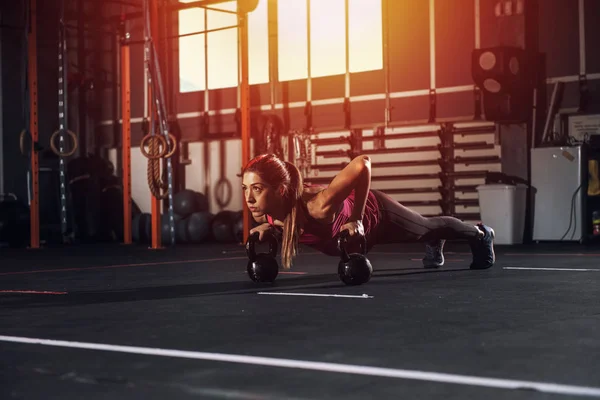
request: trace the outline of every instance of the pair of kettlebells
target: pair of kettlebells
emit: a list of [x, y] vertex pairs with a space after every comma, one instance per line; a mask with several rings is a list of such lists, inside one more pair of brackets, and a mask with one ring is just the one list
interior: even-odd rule
[[[337, 245], [341, 258], [338, 265], [338, 275], [341, 281], [347, 285], [351, 285], [355, 286], [367, 283], [370, 279], [373, 272], [373, 268], [370, 260], [366, 257], [367, 249], [367, 242], [366, 237], [362, 235], [359, 237], [360, 241], [361, 253], [348, 253], [347, 248], [348, 240], [350, 236], [348, 231], [344, 230], [338, 236], [337, 241]], [[278, 275], [279, 269], [278, 263], [276, 259], [278, 246], [278, 242], [276, 237], [272, 233], [267, 231], [264, 236], [268, 243], [269, 247], [268, 253], [256, 253], [255, 247], [259, 239], [258, 231], [250, 235], [246, 244], [246, 252], [249, 259], [247, 266], [247, 273], [251, 280], [258, 283], [271, 283], [275, 281]]]
[[348, 240], [350, 236], [348, 230], [343, 230], [338, 236], [337, 244], [341, 258], [338, 265], [338, 275], [341, 281], [348, 285], [359, 285], [367, 283], [370, 279], [373, 272], [373, 268], [370, 260], [366, 257], [367, 251], [367, 241], [366, 236], [362, 235], [359, 236], [361, 253], [348, 253], [347, 248]]
[[264, 232], [264, 237], [268, 241], [269, 249], [268, 253], [256, 253], [255, 247], [259, 240], [259, 232], [256, 232], [250, 235], [246, 244], [246, 252], [249, 259], [247, 266], [247, 271], [248, 275], [252, 281], [260, 283], [270, 283], [274, 282], [278, 275], [279, 270], [279, 266], [276, 259], [278, 246], [278, 242], [276, 238], [271, 232]]

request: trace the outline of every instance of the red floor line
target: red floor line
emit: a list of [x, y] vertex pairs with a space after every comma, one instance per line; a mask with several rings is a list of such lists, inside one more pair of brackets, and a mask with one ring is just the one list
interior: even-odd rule
[[567, 256], [590, 257], [595, 257], [600, 256], [600, 253], [505, 253], [500, 255], [505, 256], [548, 256], [552, 257], [557, 256]]
[[79, 271], [101, 269], [121, 268], [130, 267], [155, 266], [162, 265], [177, 264], [200, 263], [205, 262], [222, 261], [247, 259], [247, 257], [230, 257], [226, 258], [214, 258], [208, 259], [186, 260], [155, 262], [141, 263], [123, 264], [103, 266], [73, 268], [55, 269], [42, 270], [24, 271], [17, 271], [0, 273], [0, 276], [33, 274], [42, 273], [65, 272]]
[[62, 292], [46, 291], [24, 290], [0, 290], [0, 294], [34, 294], [55, 295], [64, 295], [69, 293], [67, 292]]

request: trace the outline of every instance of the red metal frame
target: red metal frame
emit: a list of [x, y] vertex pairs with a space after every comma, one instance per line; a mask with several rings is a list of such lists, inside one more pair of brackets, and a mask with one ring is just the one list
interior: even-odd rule
[[[240, 104], [241, 128], [242, 154], [242, 167], [250, 160], [250, 97], [249, 74], [248, 52], [249, 54], [248, 33], [248, 19], [247, 14], [239, 14], [238, 19], [240, 41], [241, 77], [240, 82], [241, 106]], [[248, 240], [250, 227], [250, 214], [247, 207], [243, 207], [243, 221], [244, 243]]]
[[122, 166], [123, 174], [122, 178], [123, 192], [124, 244], [132, 244], [132, 222], [131, 181], [131, 101], [130, 94], [131, 86], [130, 63], [130, 46], [125, 40], [121, 46], [121, 93], [122, 137]]
[[38, 93], [37, 44], [37, 0], [30, 0], [30, 30], [28, 34], [28, 66], [30, 105], [30, 126], [29, 128], [31, 136], [31, 182], [32, 188], [30, 210], [30, 247], [35, 249], [40, 248], [40, 230], [39, 207], [39, 164], [38, 155], [34, 145], [39, 141], [38, 126]]

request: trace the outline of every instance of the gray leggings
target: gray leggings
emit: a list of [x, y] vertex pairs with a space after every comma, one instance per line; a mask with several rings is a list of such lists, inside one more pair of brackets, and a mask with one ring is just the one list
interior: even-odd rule
[[466, 223], [456, 218], [448, 216], [430, 217], [425, 217], [410, 209], [404, 206], [384, 193], [377, 190], [371, 190], [378, 201], [382, 218], [378, 232], [377, 243], [393, 243], [409, 241], [431, 242], [442, 239], [469, 239], [476, 238], [480, 232], [478, 228], [471, 224]]

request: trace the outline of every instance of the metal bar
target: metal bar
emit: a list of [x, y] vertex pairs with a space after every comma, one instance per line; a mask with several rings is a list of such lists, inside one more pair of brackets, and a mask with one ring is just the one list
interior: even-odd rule
[[[166, 11], [175, 12], [187, 9], [196, 8], [206, 8], [212, 5], [220, 4], [230, 2], [235, 0], [203, 0], [187, 3], [176, 3], [169, 5]], [[126, 20], [129, 20], [143, 17], [143, 12], [131, 12], [123, 14], [123, 15]], [[221, 11], [228, 12], [228, 11], [216, 9], [217, 11]]]
[[[208, 35], [205, 35], [203, 43], [204, 59], [204, 92], [203, 90], [204, 107], [202, 115], [202, 137], [208, 137], [210, 129], [210, 121], [209, 117], [210, 107], [210, 96], [208, 74], [209, 69], [208, 60]], [[205, 187], [204, 194], [207, 198], [211, 198], [211, 190], [210, 157], [210, 146], [209, 142], [205, 142], [203, 147], [204, 159], [204, 166], [203, 170]], [[204, 26], [208, 26], [208, 13], [203, 12]], [[238, 90], [242, 91], [239, 87]], [[209, 211], [210, 209], [210, 203], [209, 205]]]
[[[439, 165], [439, 160], [435, 159], [433, 160], [425, 160], [403, 161], [379, 162], [374, 165], [374, 168], [406, 167], [415, 166], [432, 166]], [[344, 162], [344, 163], [313, 165], [311, 165], [311, 169], [322, 171], [338, 171], [344, 168], [348, 163]]]
[[122, 170], [123, 200], [124, 244], [132, 244], [132, 224], [131, 181], [131, 106], [130, 102], [131, 98], [130, 93], [131, 84], [130, 65], [130, 47], [124, 44], [121, 48], [121, 104], [122, 126]]
[[64, 155], [65, 151], [66, 133], [69, 128], [69, 119], [68, 114], [69, 110], [68, 101], [67, 68], [68, 64], [67, 59], [66, 31], [64, 27], [64, 0], [61, 0], [61, 14], [59, 23], [58, 44], [58, 102], [59, 144], [58, 148], [60, 153], [59, 158], [60, 196], [60, 200], [61, 208], [60, 212], [61, 226], [61, 233], [63, 237], [63, 242], [67, 243], [68, 229], [67, 200], [66, 164]]
[[[80, 136], [79, 145], [80, 154], [87, 154], [89, 145], [87, 131], [87, 108], [86, 89], [81, 86], [78, 86], [77, 93], [78, 128], [77, 130]], [[85, 76], [85, 72], [87, 69], [86, 63], [87, 59], [85, 52], [78, 51], [77, 54], [77, 64], [82, 76]], [[80, 27], [84, 27], [84, 15], [85, 7], [84, 0], [78, 0], [78, 9], [79, 17], [77, 22]], [[77, 30], [77, 46], [78, 50], [86, 48], [86, 38], [83, 29]], [[68, 68], [67, 62], [64, 68]]]
[[[160, 42], [170, 40], [199, 35], [214, 32], [231, 29], [238, 28], [238, 24], [229, 26], [200, 31], [185, 34], [177, 35], [173, 35], [162, 38], [159, 40]], [[146, 40], [137, 40], [135, 41], [129, 41], [128, 45], [144, 44]]]
[[[240, 83], [241, 107], [240, 111], [241, 121], [242, 153], [242, 166], [246, 165], [250, 158], [251, 133], [250, 130], [250, 96], [249, 73], [249, 52], [248, 29], [248, 20], [247, 15], [240, 14], [238, 18], [239, 32], [241, 78]], [[243, 207], [243, 242], [246, 243], [248, 239], [250, 227], [250, 214], [247, 207]]]
[[[225, 3], [234, 1], [236, 0], [202, 0], [188, 3], [176, 3], [172, 4], [168, 7], [168, 11], [179, 11], [187, 9], [196, 8], [207, 8], [213, 5]], [[227, 10], [215, 9], [212, 10], [225, 12], [227, 13], [231, 13]]]
[[429, 0], [429, 18], [430, 48], [430, 90], [436, 88], [436, 55], [435, 24], [435, 0]]
[[383, 51], [383, 62], [384, 80], [385, 102], [384, 125], [387, 129], [391, 121], [391, 113], [392, 109], [391, 105], [390, 92], [391, 79], [390, 70], [390, 55], [389, 44], [390, 40], [389, 29], [389, 4], [391, 0], [382, 0], [382, 23], [383, 35], [382, 39]]
[[201, 8], [203, 8], [206, 10], [219, 12], [231, 14], [236, 15], [239, 13], [237, 11], [233, 11], [222, 9], [206, 6], [205, 6]]
[[103, 3], [114, 3], [126, 6], [137, 8], [142, 8], [142, 5], [138, 3], [122, 0], [102, 0]]
[[[155, 196], [151, 194], [151, 232], [152, 234], [151, 249], [157, 249], [161, 248], [162, 239], [161, 236], [161, 204], [159, 199]], [[146, 30], [145, 34], [147, 38], [156, 37], [157, 29], [156, 25], [157, 21], [157, 0], [144, 0], [146, 6], [150, 9], [145, 11], [150, 13], [149, 24], [145, 22]], [[150, 127], [151, 132], [155, 132], [155, 125], [154, 120], [156, 117], [157, 110], [155, 110], [153, 98], [155, 97], [153, 85], [153, 78], [152, 74], [148, 73], [148, 108]], [[155, 57], [150, 41], [148, 40], [146, 43], [147, 68], [148, 72], [153, 58]]]
[[37, 0], [30, 0], [30, 28], [28, 36], [28, 71], [30, 106], [30, 124], [29, 128], [31, 136], [31, 178], [32, 192], [30, 206], [30, 247], [36, 249], [40, 248], [40, 231], [39, 208], [39, 160], [37, 151], [35, 148], [39, 140], [38, 121], [38, 89], [37, 46]]
[[[383, 139], [386, 140], [403, 139], [416, 138], [437, 137], [439, 131], [430, 131], [428, 132], [403, 133], [383, 135], [383, 137], [369, 136], [363, 136], [361, 141], [365, 142], [379, 140]], [[319, 146], [327, 145], [331, 145], [348, 144], [348, 136], [341, 136], [334, 138], [326, 138], [314, 139], [310, 142]]]
[[312, 128], [312, 68], [311, 45], [311, 0], [306, 0], [307, 10], [307, 77], [306, 81], [307, 91], [306, 105], [307, 107], [305, 110], [306, 118], [307, 122], [305, 126], [308, 129]]
[[586, 75], [586, 49], [585, 26], [585, 0], [578, 0], [578, 11], [579, 43], [579, 63], [580, 75]]
[[[439, 179], [439, 173], [431, 173], [429, 174], [414, 174], [392, 175], [380, 175], [372, 177], [372, 181], [382, 182], [387, 181], [413, 180], [435, 179]], [[308, 182], [318, 184], [323, 184], [331, 182], [332, 177], [311, 177], [304, 179]]]
[[378, 190], [387, 194], [412, 194], [435, 193], [439, 193], [439, 187], [424, 187], [422, 188], [404, 188], [382, 189]]
[[350, 68], [350, 42], [349, 19], [349, 0], [344, 0], [345, 24], [345, 32], [344, 30], [345, 38], [345, 99], [350, 99], [350, 87], [351, 83]]
[[476, 193], [477, 191], [477, 186], [479, 185], [457, 185], [452, 188], [455, 192], [464, 193]]
[[454, 147], [455, 149], [462, 150], [475, 150], [492, 149], [496, 146], [492, 143], [482, 142], [476, 142], [456, 143], [455, 141]]
[[492, 125], [491, 126], [471, 127], [453, 128], [453, 134], [464, 135], [473, 135], [484, 134], [495, 133], [496, 126]]
[[478, 206], [479, 204], [479, 200], [477, 199], [455, 199], [453, 203], [457, 206], [469, 207], [470, 206]]
[[[417, 146], [413, 147], [405, 147], [391, 148], [372, 150], [363, 150], [363, 154], [370, 155], [386, 154], [407, 153], [415, 152], [434, 151], [438, 151], [439, 147], [437, 146]], [[329, 157], [347, 157], [347, 150], [332, 150], [330, 151], [320, 151], [316, 152], [316, 156]]]
[[441, 200], [412, 200], [402, 201], [402, 200], [398, 202], [407, 207], [423, 206], [440, 206]]
[[454, 163], [459, 164], [467, 164], [465, 165], [473, 164], [487, 164], [499, 162], [501, 161], [500, 157], [496, 156], [482, 156], [468, 157], [464, 157], [456, 156], [453, 161]]

